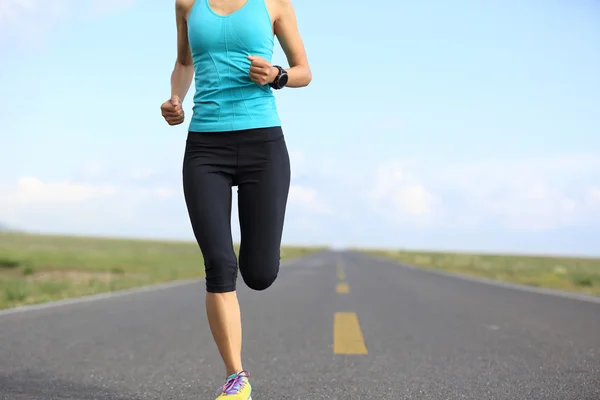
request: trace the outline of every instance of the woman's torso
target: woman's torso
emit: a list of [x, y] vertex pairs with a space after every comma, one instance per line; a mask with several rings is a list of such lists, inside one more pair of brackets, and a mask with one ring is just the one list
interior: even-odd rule
[[189, 131], [227, 131], [276, 126], [280, 125], [275, 99], [271, 89], [268, 85], [260, 86], [253, 82], [249, 76], [250, 63], [246, 56], [257, 55], [271, 62], [274, 43], [273, 26], [265, 0], [249, 0], [238, 10], [226, 16], [218, 14], [211, 8], [207, 0], [196, 0], [188, 16], [188, 36], [195, 69], [195, 89], [193, 113]]

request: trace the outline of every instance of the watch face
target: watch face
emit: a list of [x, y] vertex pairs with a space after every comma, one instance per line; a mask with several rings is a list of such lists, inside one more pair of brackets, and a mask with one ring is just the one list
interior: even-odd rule
[[288, 77], [287, 73], [285, 73], [280, 76], [278, 81], [278, 85], [282, 87], [286, 85], [288, 81]]

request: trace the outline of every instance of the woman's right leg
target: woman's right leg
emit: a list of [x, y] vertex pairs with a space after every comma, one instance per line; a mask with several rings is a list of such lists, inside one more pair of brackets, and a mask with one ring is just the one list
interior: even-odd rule
[[206, 276], [206, 310], [211, 331], [224, 363], [227, 376], [242, 372], [241, 351], [242, 339], [240, 309], [236, 294], [237, 264], [231, 233], [231, 191], [236, 155], [235, 144], [219, 143], [221, 138], [215, 134], [192, 134], [188, 135], [183, 166], [183, 184], [186, 203], [194, 234], [204, 257]]

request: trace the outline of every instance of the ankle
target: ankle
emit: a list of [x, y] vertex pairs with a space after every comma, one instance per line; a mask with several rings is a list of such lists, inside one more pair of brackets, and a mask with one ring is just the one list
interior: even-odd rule
[[243, 371], [243, 368], [241, 367], [237, 368], [226, 368], [226, 371], [227, 377], [238, 374], [239, 373]]

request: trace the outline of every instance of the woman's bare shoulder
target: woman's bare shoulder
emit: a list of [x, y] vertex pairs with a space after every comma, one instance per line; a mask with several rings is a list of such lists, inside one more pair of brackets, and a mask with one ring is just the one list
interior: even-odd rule
[[291, 0], [265, 0], [280, 7], [284, 7], [291, 6]]
[[267, 4], [269, 9], [274, 11], [277, 15], [281, 15], [282, 12], [285, 12], [285, 10], [292, 7], [292, 3], [291, 0], [265, 0], [266, 4]]
[[195, 1], [196, 0], [176, 0], [176, 7], [183, 11], [189, 11], [192, 7]]

